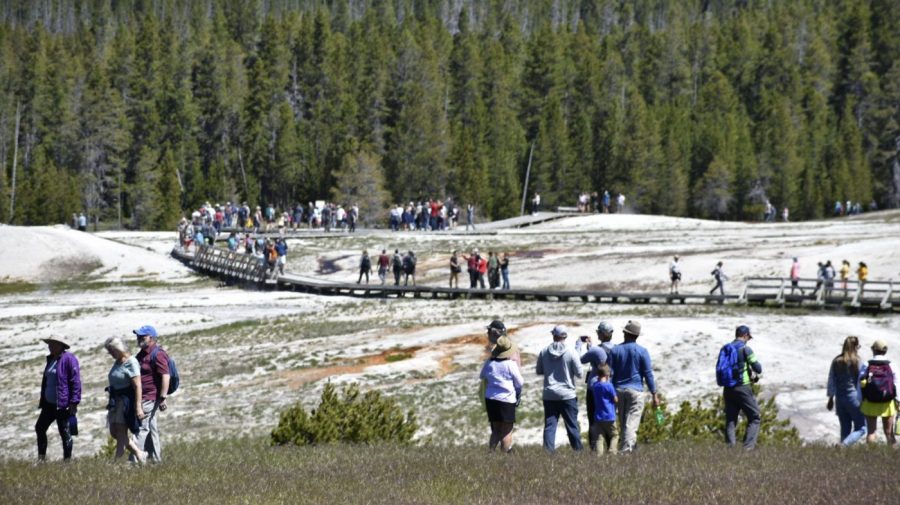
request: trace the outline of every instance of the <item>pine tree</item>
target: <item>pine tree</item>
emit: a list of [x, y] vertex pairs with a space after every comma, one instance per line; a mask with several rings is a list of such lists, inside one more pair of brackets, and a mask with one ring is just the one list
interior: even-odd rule
[[178, 180], [176, 164], [171, 150], [166, 148], [159, 171], [159, 177], [155, 189], [152, 193], [152, 199], [156, 201], [152, 211], [151, 226], [157, 230], [169, 230], [174, 229], [181, 215], [180, 198], [181, 190]]
[[385, 181], [380, 158], [368, 148], [352, 146], [354, 151], [346, 154], [339, 170], [335, 174], [335, 185], [331, 193], [333, 200], [339, 202], [345, 202], [349, 205], [355, 205], [359, 207], [361, 221], [368, 224], [376, 223], [381, 219], [384, 209], [389, 203], [389, 194], [385, 187]]

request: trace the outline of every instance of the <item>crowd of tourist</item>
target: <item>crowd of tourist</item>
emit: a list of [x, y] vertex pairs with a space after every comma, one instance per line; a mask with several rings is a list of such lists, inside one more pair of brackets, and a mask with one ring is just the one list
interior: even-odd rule
[[[647, 400], [657, 409], [657, 422], [665, 422], [665, 414], [659, 410], [660, 400], [650, 355], [647, 349], [637, 343], [643, 329], [638, 321], [628, 321], [623, 330], [623, 341], [615, 346], [612, 342], [614, 328], [609, 322], [601, 321], [596, 329], [597, 343], [588, 335], [581, 336], [572, 344], [566, 343], [569, 336], [566, 326], [558, 325], [549, 330], [553, 341], [537, 355], [534, 372], [544, 378], [541, 393], [544, 420], [543, 445], [547, 452], [554, 453], [557, 425], [562, 417], [570, 447], [576, 451], [584, 450], [578, 418], [578, 380], [584, 378], [589, 448], [599, 453], [633, 452], [637, 447], [637, 435]], [[879, 418], [888, 445], [895, 445], [894, 424], [897, 413], [896, 377], [886, 356], [887, 343], [877, 339], [871, 346], [873, 357], [866, 363], [858, 356], [859, 338], [851, 335], [844, 340], [841, 353], [833, 359], [827, 378], [827, 409], [836, 411], [839, 419], [841, 446], [851, 445], [865, 436], [869, 443], [875, 442]], [[513, 449], [513, 433], [525, 383], [519, 351], [502, 321], [494, 320], [486, 328], [491, 352], [480, 371], [481, 393], [490, 427], [489, 448], [511, 453]], [[762, 415], [753, 388], [763, 372], [762, 364], [748, 344], [753, 337], [749, 326], [741, 325], [735, 329], [735, 338], [720, 349], [715, 365], [717, 384], [722, 387], [724, 410], [724, 440], [729, 447], [735, 446], [739, 414], [743, 413], [747, 423], [742, 445], [745, 450], [755, 450], [761, 427]]]

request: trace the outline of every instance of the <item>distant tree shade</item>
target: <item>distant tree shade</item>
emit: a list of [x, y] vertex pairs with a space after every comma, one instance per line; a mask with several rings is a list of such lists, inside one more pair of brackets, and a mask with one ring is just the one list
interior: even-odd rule
[[[580, 192], [624, 193], [635, 212], [743, 220], [759, 220], [767, 200], [799, 220], [828, 216], [837, 201], [900, 207], [900, 9], [890, 0], [802, 0], [794, 2], [732, 2], [684, 0], [523, 0], [515, 3], [496, 0], [121, 0], [8, 0], [0, 9], [0, 221], [18, 224], [68, 223], [74, 211], [133, 228], [171, 228], [182, 212], [206, 202], [239, 201], [288, 208], [297, 203], [336, 197], [374, 213], [391, 203], [432, 197], [476, 204], [487, 219], [517, 215], [522, 194], [540, 193], [547, 206], [573, 205]], [[534, 146], [527, 186], [525, 173]]]

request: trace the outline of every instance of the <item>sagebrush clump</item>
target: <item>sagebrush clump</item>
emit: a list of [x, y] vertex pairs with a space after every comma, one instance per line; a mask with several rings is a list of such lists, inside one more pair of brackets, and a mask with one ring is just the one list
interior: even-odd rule
[[393, 400], [382, 396], [380, 392], [370, 391], [362, 394], [356, 384], [343, 387], [341, 398], [333, 384], [329, 383], [324, 386], [319, 407], [308, 412], [298, 403], [281, 413], [278, 425], [271, 434], [272, 443], [276, 445], [294, 444], [299, 446], [339, 442], [362, 443], [388, 442], [409, 443], [418, 428], [415, 416], [411, 410], [404, 415], [399, 405]]
[[[660, 406], [666, 417], [662, 424], [658, 423], [651, 404], [646, 405], [638, 433], [639, 441], [643, 443], [650, 443], [668, 441], [714, 442], [723, 440], [725, 426], [723, 397], [719, 395], [709, 404], [704, 404], [699, 399], [694, 402], [683, 401], [676, 412], [669, 412], [664, 401]], [[760, 386], [753, 384], [753, 391], [759, 403], [761, 418], [761, 423], [758, 441], [761, 444], [800, 444], [800, 438], [797, 429], [792, 426], [789, 419], [778, 420], [778, 411], [774, 396], [765, 401], [759, 401]], [[736, 435], [738, 440], [742, 440], [746, 429], [746, 420], [741, 413]]]

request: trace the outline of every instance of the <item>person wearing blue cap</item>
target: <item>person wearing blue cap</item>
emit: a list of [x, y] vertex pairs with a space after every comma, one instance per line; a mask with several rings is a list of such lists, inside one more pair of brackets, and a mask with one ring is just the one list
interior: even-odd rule
[[743, 325], [736, 327], [735, 340], [722, 348], [717, 366], [717, 379], [720, 371], [725, 364], [729, 370], [731, 377], [726, 377], [722, 382], [726, 421], [725, 440], [729, 447], [733, 447], [736, 443], [736, 428], [738, 420], [739, 412], [743, 411], [748, 421], [743, 446], [746, 450], [754, 450], [757, 441], [761, 420], [760, 410], [752, 389], [751, 385], [758, 380], [758, 374], [762, 374], [762, 367], [754, 353], [747, 344], [752, 337], [751, 332], [748, 326]]
[[[590, 336], [583, 336], [580, 341], [576, 343], [576, 349], [581, 343], [587, 348], [580, 358], [581, 363], [589, 366], [586, 376], [586, 409], [588, 413], [589, 433], [594, 433], [589, 430], [594, 424], [594, 396], [591, 386], [596, 381], [599, 368], [607, 364], [609, 352], [613, 349], [611, 342], [614, 330], [612, 325], [606, 321], [601, 321], [596, 330], [600, 345], [594, 345]], [[597, 451], [597, 437], [590, 435], [589, 440], [589, 446], [592, 451]]]
[[167, 410], [167, 393], [170, 381], [168, 356], [165, 350], [158, 346], [158, 334], [153, 326], [146, 325], [132, 331], [136, 336], [140, 350], [135, 357], [140, 365], [142, 401], [142, 409], [146, 416], [135, 439], [136, 444], [139, 449], [148, 452], [148, 461], [161, 462], [161, 444], [158, 423], [159, 412]]

